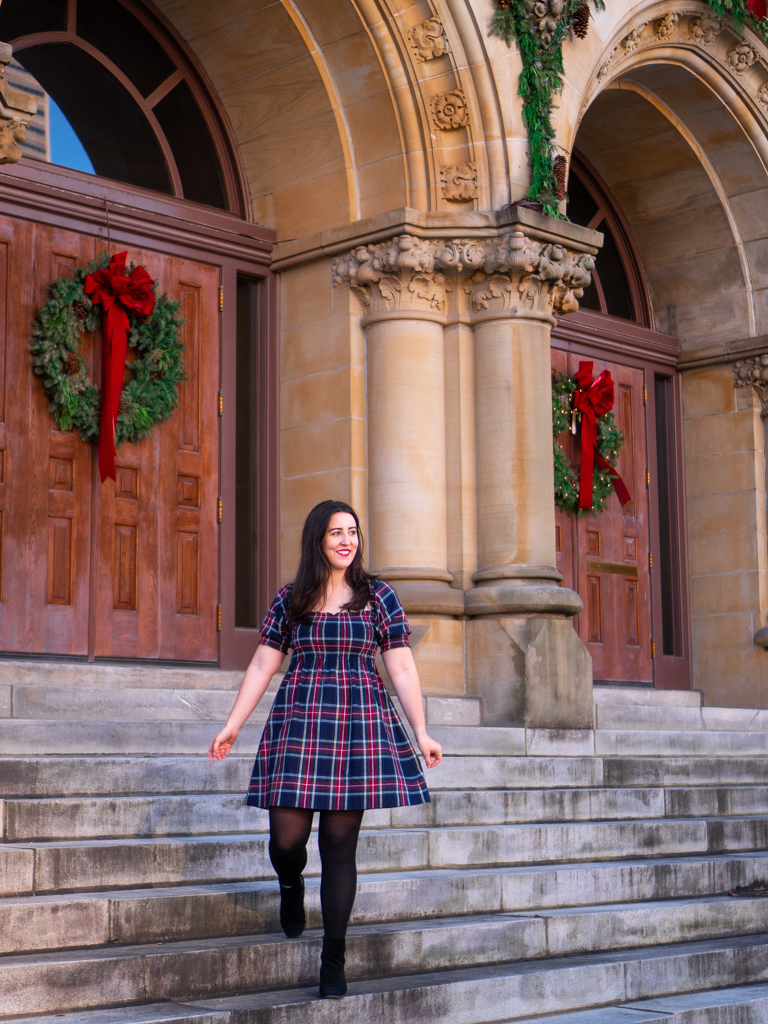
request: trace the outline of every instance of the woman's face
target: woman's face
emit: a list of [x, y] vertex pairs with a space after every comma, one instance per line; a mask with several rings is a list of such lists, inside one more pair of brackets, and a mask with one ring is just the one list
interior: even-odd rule
[[358, 532], [354, 517], [348, 513], [336, 512], [331, 516], [321, 548], [332, 570], [346, 570], [353, 560], [358, 548]]

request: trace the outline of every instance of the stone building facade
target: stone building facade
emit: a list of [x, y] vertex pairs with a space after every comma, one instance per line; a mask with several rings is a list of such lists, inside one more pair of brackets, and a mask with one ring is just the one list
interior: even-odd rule
[[[216, 112], [219, 153], [227, 147], [231, 201], [221, 225], [178, 202], [167, 215], [198, 221], [198, 234], [261, 237], [276, 308], [259, 337], [280, 401], [265, 405], [258, 471], [267, 475], [279, 451], [279, 491], [259, 505], [262, 571], [260, 598], [295, 570], [302, 522], [314, 503], [332, 495], [354, 504], [363, 519], [370, 566], [397, 588], [408, 610], [424, 689], [433, 696], [483, 696], [487, 723], [586, 728], [592, 721], [592, 675], [599, 682], [700, 688], [711, 705], [768, 707], [768, 661], [761, 643], [768, 617], [764, 411], [768, 399], [768, 190], [768, 46], [700, 2], [615, 0], [592, 19], [587, 37], [564, 42], [565, 86], [553, 114], [558, 143], [578, 175], [599, 215], [561, 220], [517, 204], [529, 187], [528, 145], [518, 92], [520, 54], [487, 31], [495, 7], [491, 0], [224, 0], [218, 5], [193, 0], [120, 3], [160, 40], [172, 40], [181, 70]], [[633, 507], [610, 520], [622, 550], [606, 557], [598, 526], [556, 519], [552, 480], [551, 375], [556, 352], [609, 363], [628, 404], [616, 410], [628, 443], [619, 468], [632, 475]], [[14, 0], [4, 0], [0, 28], [21, 63], [38, 42], [27, 26], [16, 37]], [[222, 599], [226, 628], [243, 635], [228, 664], [240, 663], [255, 631]], [[596, 658], [620, 619], [623, 638], [611, 666]], [[5, 167], [8, 189], [44, 179], [43, 171], [27, 160], [21, 180]], [[128, 198], [108, 201], [147, 211], [149, 200], [124, 178]], [[101, 186], [73, 173], [66, 187], [88, 199]], [[617, 316], [610, 295], [631, 291], [631, 310]], [[45, 25], [50, 46], [77, 29]], [[219, 470], [224, 477], [235, 455], [223, 444]], [[642, 651], [642, 668], [627, 660], [626, 645]], [[129, 213], [115, 236], [132, 239]], [[222, 377], [223, 406], [233, 399]]]

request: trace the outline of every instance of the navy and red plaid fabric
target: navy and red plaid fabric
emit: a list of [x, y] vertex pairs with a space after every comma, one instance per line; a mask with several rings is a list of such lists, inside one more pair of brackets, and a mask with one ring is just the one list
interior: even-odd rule
[[261, 642], [292, 655], [289, 667], [276, 695], [257, 754], [246, 803], [259, 807], [280, 806], [342, 810], [390, 807], [429, 802], [429, 793], [415, 752], [375, 667], [377, 646], [383, 651], [408, 644], [408, 620], [394, 590], [385, 581], [375, 580], [370, 608], [360, 612], [314, 613], [310, 624], [288, 624], [291, 584], [278, 591], [263, 623]]

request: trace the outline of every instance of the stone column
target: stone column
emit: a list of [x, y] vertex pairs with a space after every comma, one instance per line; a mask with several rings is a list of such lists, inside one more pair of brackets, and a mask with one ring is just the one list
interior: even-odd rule
[[10, 87], [6, 81], [3, 74], [12, 57], [12, 47], [6, 43], [0, 43], [0, 164], [18, 163], [22, 156], [20, 145], [25, 140], [29, 122], [37, 111], [37, 99]]
[[[485, 234], [470, 238], [419, 238], [404, 233], [389, 241], [360, 246], [334, 261], [334, 283], [348, 282], [363, 302], [367, 345], [369, 513], [372, 567], [396, 584], [407, 610], [419, 616], [466, 617], [466, 691], [482, 697], [486, 724], [512, 724], [540, 728], [586, 728], [592, 725], [591, 661], [569, 619], [583, 607], [577, 594], [560, 586], [556, 567], [549, 338], [554, 315], [578, 309], [578, 298], [589, 283], [599, 236], [581, 228], [516, 209], [509, 214], [484, 216]], [[474, 348], [477, 545], [478, 561], [469, 586], [467, 566], [459, 566], [460, 580], [448, 571], [444, 328], [449, 332], [473, 330]], [[468, 516], [462, 530], [475, 520]]]
[[466, 592], [466, 611], [472, 618], [468, 631], [468, 687], [484, 699], [486, 724], [514, 724], [540, 728], [589, 728], [592, 723], [591, 660], [568, 619], [583, 607], [577, 594], [558, 585], [561, 577], [556, 568], [551, 399], [550, 331], [555, 322], [552, 310], [562, 313], [578, 308], [577, 298], [589, 282], [594, 263], [592, 254], [572, 251], [562, 244], [532, 239], [517, 229], [489, 245], [483, 266], [466, 284], [475, 336], [475, 353], [478, 502], [478, 569], [473, 578], [476, 586]]
[[370, 539], [369, 563], [376, 574], [394, 584], [408, 612], [425, 615], [462, 615], [464, 610], [463, 590], [452, 588], [453, 576], [448, 570], [444, 334], [447, 278], [435, 261], [435, 243], [403, 234], [389, 242], [361, 247], [334, 262], [334, 283], [349, 282], [363, 302], [367, 355], [368, 479]]

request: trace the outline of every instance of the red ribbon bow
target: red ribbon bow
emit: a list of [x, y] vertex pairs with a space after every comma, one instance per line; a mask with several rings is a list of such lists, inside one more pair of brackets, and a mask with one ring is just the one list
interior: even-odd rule
[[632, 499], [620, 475], [600, 453], [597, 449], [597, 419], [611, 410], [614, 404], [614, 383], [609, 371], [603, 370], [596, 379], [592, 379], [593, 361], [581, 361], [575, 377], [578, 385], [572, 400], [574, 409], [581, 411], [581, 452], [579, 509], [591, 509], [593, 502], [593, 474], [595, 461], [600, 469], [608, 473], [622, 506]]
[[751, 14], [758, 19], [764, 19], [767, 15], [767, 7], [766, 0], [749, 0], [748, 6]]
[[94, 304], [100, 303], [106, 314], [104, 324], [102, 343], [102, 377], [100, 423], [98, 449], [99, 470], [102, 484], [108, 477], [116, 479], [115, 458], [115, 432], [123, 383], [127, 349], [128, 311], [140, 316], [147, 316], [152, 312], [155, 301], [152, 278], [143, 267], [135, 267], [127, 277], [125, 271], [127, 252], [113, 255], [107, 268], [87, 275], [84, 282], [84, 290]]

